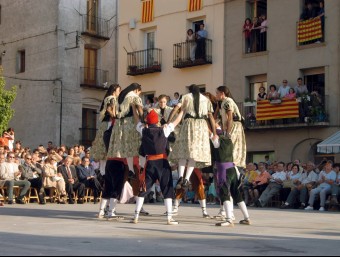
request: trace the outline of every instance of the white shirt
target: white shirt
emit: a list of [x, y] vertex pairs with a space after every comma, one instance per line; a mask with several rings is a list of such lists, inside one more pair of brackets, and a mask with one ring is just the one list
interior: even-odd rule
[[[166, 138], [174, 131], [175, 127], [173, 123], [171, 123], [168, 125], [163, 127], [164, 134]], [[143, 130], [145, 127], [143, 123], [139, 122], [136, 127], [136, 129], [141, 135], [142, 137]]]
[[272, 182], [276, 183], [275, 179], [280, 179], [281, 181], [285, 181], [286, 179], [286, 173], [283, 171], [279, 172], [277, 172], [272, 175], [272, 179], [270, 179], [270, 182]]
[[303, 172], [300, 179], [299, 179], [301, 183], [301, 184], [305, 185], [310, 183], [315, 182], [318, 180], [318, 175], [313, 171], [311, 171], [310, 173], [309, 171], [309, 175], [307, 172]]
[[278, 91], [278, 94], [279, 92], [281, 98], [284, 98], [288, 93], [289, 95], [290, 86], [287, 85], [286, 87], [282, 86], [281, 85]]

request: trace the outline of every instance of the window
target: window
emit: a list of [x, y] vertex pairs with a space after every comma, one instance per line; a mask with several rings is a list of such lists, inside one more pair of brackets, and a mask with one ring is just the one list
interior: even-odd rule
[[325, 91], [325, 74], [323, 66], [322, 68], [308, 69], [301, 71], [303, 72], [303, 76], [304, 82], [307, 87], [309, 92], [317, 91], [321, 96], [325, 96], [326, 92]]
[[246, 18], [250, 18], [253, 19], [253, 18], [261, 16], [263, 14], [267, 16], [267, 0], [247, 0], [246, 5]]
[[200, 25], [203, 24], [204, 24], [204, 20], [198, 20], [200, 21], [196, 21], [192, 23], [192, 27], [195, 33], [197, 33], [200, 29]]
[[82, 119], [81, 138], [81, 144], [83, 144], [88, 147], [89, 145], [90, 147], [95, 138], [97, 129], [97, 125], [96, 123], [97, 119], [96, 114], [97, 116], [97, 112], [95, 108], [83, 108], [82, 111]]
[[156, 32], [154, 31], [149, 31], [145, 33], [145, 46], [147, 51], [144, 53], [146, 54], [145, 59], [145, 66], [148, 67], [152, 66], [156, 60], [154, 54], [156, 53], [152, 50], [155, 48], [155, 40]]
[[262, 86], [266, 89], [266, 93], [268, 93], [267, 82], [267, 76], [265, 73], [264, 75], [260, 75], [248, 77], [249, 85], [246, 91], [246, 94], [245, 99], [249, 100], [250, 101], [256, 101], [259, 91], [260, 87], [262, 87]]
[[84, 57], [84, 84], [91, 85], [96, 85], [97, 81], [97, 50], [95, 49], [89, 48], [85, 48]]
[[97, 30], [98, 24], [97, 26], [98, 20], [99, 0], [87, 0], [87, 18], [88, 16], [87, 23], [87, 31], [94, 32], [94, 33], [98, 31]]
[[25, 71], [25, 64], [26, 60], [25, 55], [25, 50], [22, 50], [18, 51], [17, 55], [16, 68], [16, 72], [19, 73], [24, 73]]
[[271, 152], [248, 152], [247, 155], [247, 162], [257, 163], [257, 164], [261, 162], [266, 162], [265, 157], [268, 156], [269, 156], [269, 160], [267, 160], [271, 163], [276, 159], [275, 156], [275, 152], [273, 151], [269, 151]]
[[144, 105], [148, 102], [146, 101], [149, 100], [151, 104], [152, 102], [153, 104], [153, 99], [155, 96], [155, 92], [147, 92], [142, 94], [142, 98]]

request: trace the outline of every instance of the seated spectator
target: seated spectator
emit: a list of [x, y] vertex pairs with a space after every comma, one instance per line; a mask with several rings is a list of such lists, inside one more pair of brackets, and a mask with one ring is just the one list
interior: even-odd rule
[[293, 164], [290, 172], [287, 170], [286, 180], [283, 183], [283, 187], [280, 192], [280, 201], [284, 203], [287, 199], [292, 189], [299, 184], [299, 180], [301, 177], [300, 169], [299, 165], [295, 164]]
[[283, 185], [283, 181], [287, 180], [286, 179], [286, 174], [284, 170], [285, 166], [285, 163], [279, 161], [278, 166], [278, 171], [271, 176], [269, 182], [270, 182], [266, 189], [265, 190], [261, 195], [259, 199], [254, 204], [258, 207], [262, 207], [266, 206], [269, 201], [275, 195], [280, 192], [281, 189]]
[[283, 209], [292, 208], [297, 201], [299, 200], [300, 204], [300, 209], [304, 209], [306, 206], [307, 201], [310, 190], [314, 187], [315, 184], [318, 179], [318, 176], [315, 171], [315, 167], [314, 163], [308, 161], [306, 169], [304, 169], [299, 180], [296, 184], [296, 185], [291, 191], [285, 203], [280, 207]]
[[174, 99], [171, 100], [171, 102], [170, 106], [173, 107], [177, 106], [178, 102], [179, 102], [180, 96], [178, 92], [175, 92], [174, 95]]
[[77, 173], [80, 183], [84, 184], [86, 188], [90, 188], [93, 190], [94, 200], [94, 204], [98, 203], [98, 197], [100, 196], [100, 192], [102, 191], [101, 185], [98, 180], [94, 169], [90, 164], [90, 159], [86, 157], [85, 156], [82, 160], [82, 164], [76, 167]]
[[50, 155], [46, 160], [44, 167], [43, 178], [43, 182], [44, 188], [53, 188], [57, 189], [59, 197], [58, 202], [62, 204], [66, 203], [64, 197], [66, 197], [65, 182], [63, 177], [61, 173], [58, 173], [56, 163], [57, 165], [57, 160], [54, 156]]
[[320, 194], [320, 207], [319, 211], [325, 211], [325, 208], [326, 196], [331, 193], [331, 188], [334, 183], [335, 183], [337, 176], [337, 175], [333, 170], [333, 162], [331, 161], [327, 161], [323, 171], [319, 174], [319, 178], [317, 182], [318, 187], [314, 189], [311, 190], [309, 202], [309, 206], [308, 206], [304, 209], [308, 211], [314, 209], [313, 207], [316, 195]]
[[339, 194], [340, 196], [340, 173], [339, 168], [340, 170], [340, 164], [334, 164], [334, 170], [337, 174], [337, 178], [335, 182], [332, 186], [332, 191], [331, 204], [335, 205], [339, 204], [338, 199]]
[[272, 100], [276, 100], [280, 98], [280, 94], [277, 91], [277, 89], [275, 85], [271, 85], [270, 88], [270, 90], [268, 94], [267, 99], [271, 101]]
[[266, 170], [266, 164], [264, 163], [260, 163], [258, 166], [260, 173], [255, 179], [253, 182], [252, 188], [249, 188], [250, 201], [254, 204], [249, 205], [251, 206], [255, 206], [255, 202], [259, 199], [259, 197], [265, 190], [268, 185], [268, 182], [271, 176], [270, 175]]
[[191, 184], [190, 184], [183, 198], [184, 198], [183, 201], [185, 203], [190, 203], [188, 202], [195, 203], [195, 191], [193, 189]]
[[290, 88], [289, 91], [289, 93], [284, 97], [291, 100], [293, 99], [296, 99], [296, 95], [295, 90], [294, 88]]
[[245, 201], [246, 205], [250, 205], [249, 196], [249, 189], [252, 189], [253, 187], [253, 183], [258, 175], [259, 174], [256, 170], [255, 165], [252, 163], [248, 163], [247, 168], [246, 166], [245, 176], [243, 182], [243, 189]]
[[65, 158], [65, 160], [63, 165], [58, 167], [58, 173], [62, 173], [64, 180], [66, 184], [66, 191], [68, 195], [69, 200], [69, 204], [74, 204], [73, 195], [75, 189], [78, 193], [78, 203], [83, 205], [84, 201], [84, 195], [85, 185], [82, 183], [80, 183], [77, 174], [75, 167], [71, 165], [73, 161], [73, 157], [69, 156]]
[[21, 179], [24, 180], [28, 181], [31, 183], [31, 187], [36, 188], [38, 192], [39, 202], [39, 204], [44, 205], [45, 203], [45, 198], [44, 200], [45, 193], [43, 185], [42, 174], [42, 170], [32, 163], [32, 155], [28, 154], [27, 153], [24, 160], [24, 164], [20, 165], [19, 166], [19, 170], [21, 173]]
[[267, 94], [264, 92], [266, 91], [265, 87], [261, 86], [259, 89], [259, 93], [257, 98], [257, 102], [258, 101], [266, 100], [267, 98]]
[[8, 161], [6, 164], [4, 154], [0, 154], [0, 179], [4, 181], [3, 185], [7, 187], [8, 199], [8, 204], [14, 204], [13, 187], [17, 186], [21, 188], [20, 195], [17, 197], [16, 202], [18, 204], [25, 204], [24, 200], [23, 199], [27, 193], [30, 188], [31, 184], [29, 181], [25, 180], [20, 180], [21, 175], [22, 175], [20, 171], [19, 170], [19, 166], [15, 161], [15, 157], [14, 153], [9, 153], [8, 156]]
[[289, 94], [290, 86], [288, 85], [288, 81], [287, 80], [283, 80], [283, 84], [280, 87], [278, 91], [278, 93], [281, 99], [287, 97], [285, 96]]

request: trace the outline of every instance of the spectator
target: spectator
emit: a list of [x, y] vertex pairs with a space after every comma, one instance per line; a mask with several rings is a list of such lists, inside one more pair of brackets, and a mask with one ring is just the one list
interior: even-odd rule
[[337, 178], [335, 182], [332, 186], [332, 191], [331, 204], [335, 205], [339, 204], [338, 199], [339, 194], [340, 196], [340, 171], [339, 173], [340, 164], [335, 164], [334, 166], [334, 170], [337, 174]]
[[147, 98], [146, 101], [145, 106], [144, 104], [143, 110], [146, 111], [151, 108], [152, 108], [152, 102], [150, 98]]
[[195, 41], [196, 36], [192, 29], [189, 29], [187, 32], [186, 41], [188, 45], [188, 49], [189, 55], [188, 55], [191, 61], [195, 61], [196, 42]]
[[270, 182], [266, 189], [255, 203], [256, 207], [264, 207], [269, 201], [273, 196], [280, 192], [281, 189], [284, 181], [286, 180], [286, 174], [284, 170], [285, 166], [284, 162], [279, 162], [278, 165], [278, 171], [271, 176], [269, 182], [270, 180]]
[[51, 141], [49, 141], [47, 146], [47, 150], [48, 154], [53, 148], [54, 150], [53, 142]]
[[251, 40], [252, 44], [251, 49], [252, 47], [251, 52], [255, 52], [259, 51], [260, 47], [260, 32], [261, 22], [258, 17], [254, 17], [253, 20], [253, 27], [251, 31]]
[[297, 80], [297, 87], [296, 85], [295, 90], [297, 97], [302, 97], [308, 94], [309, 93], [306, 85], [303, 84], [303, 80], [300, 76]]
[[323, 35], [321, 41], [322, 42], [324, 42], [324, 28], [325, 20], [325, 16], [324, 1], [320, 1], [319, 4], [319, 11], [317, 13], [317, 17], [320, 17], [321, 21], [322, 35]]
[[268, 100], [276, 100], [280, 98], [280, 94], [277, 91], [277, 89], [275, 85], [273, 84], [271, 85], [270, 86], [270, 90], [268, 94]]
[[42, 174], [42, 170], [32, 163], [32, 155], [28, 154], [25, 156], [25, 160], [24, 164], [20, 165], [19, 166], [19, 170], [21, 173], [21, 179], [29, 181], [31, 183], [31, 187], [36, 188], [38, 192], [39, 202], [39, 204], [44, 205], [45, 203], [44, 194], [45, 194], [43, 185]]
[[264, 161], [268, 166], [272, 164], [271, 163], [269, 155], [266, 155], [265, 157], [265, 161]]
[[204, 24], [200, 24], [200, 29], [196, 34], [196, 39], [197, 45], [195, 59], [206, 59], [206, 40], [208, 36], [208, 32], [205, 30], [205, 26]]
[[252, 163], [248, 163], [248, 164], [245, 171], [245, 177], [243, 181], [243, 189], [245, 201], [246, 205], [248, 206], [251, 204], [249, 200], [249, 190], [253, 188], [253, 183], [258, 175], [255, 165]]
[[177, 106], [177, 105], [179, 101], [180, 96], [178, 92], [175, 92], [174, 95], [174, 99], [171, 100], [171, 107], [173, 107]]
[[189, 186], [183, 198], [184, 198], [183, 201], [184, 203], [188, 203], [190, 202], [194, 204], [196, 202], [195, 197], [195, 191], [193, 190], [192, 185], [189, 185]]
[[294, 88], [290, 88], [289, 91], [289, 93], [284, 97], [291, 100], [296, 99], [296, 94]]
[[265, 14], [262, 14], [260, 17], [261, 21], [260, 32], [260, 51], [267, 51], [267, 34], [268, 22]]
[[10, 152], [13, 152], [15, 139], [15, 133], [13, 129], [11, 128], [10, 127], [7, 131], [8, 135], [7, 138], [8, 136], [8, 147]]
[[63, 177], [61, 173], [58, 173], [57, 167], [56, 166], [57, 162], [57, 158], [51, 155], [46, 159], [46, 161], [44, 167], [43, 178], [43, 182], [44, 188], [53, 188], [57, 189], [59, 198], [57, 203], [64, 204], [65, 204], [65, 202], [64, 198], [66, 197], [65, 182]]
[[336, 182], [337, 175], [333, 170], [333, 162], [331, 161], [327, 161], [323, 171], [319, 174], [319, 178], [318, 183], [317, 181], [318, 187], [316, 188], [311, 190], [309, 202], [309, 206], [308, 206], [304, 209], [308, 211], [314, 209], [313, 207], [316, 195], [319, 194], [320, 196], [320, 207], [319, 211], [325, 211], [325, 203], [327, 194], [330, 194], [332, 185]]
[[251, 51], [251, 47], [252, 43], [251, 41], [252, 37], [251, 36], [251, 32], [253, 28], [253, 23], [252, 25], [251, 19], [247, 18], [244, 23], [243, 28], [245, 43], [245, 53], [250, 53]]
[[101, 186], [97, 178], [97, 176], [94, 169], [90, 164], [90, 159], [86, 157], [85, 156], [82, 160], [82, 164], [76, 167], [77, 173], [80, 183], [84, 184], [86, 188], [90, 188], [93, 190], [94, 200], [94, 204], [98, 203], [98, 197], [99, 197], [102, 190]]
[[288, 93], [289, 95], [290, 85], [289, 87], [288, 82], [287, 80], [283, 80], [283, 84], [280, 87], [278, 91], [278, 93], [281, 99], [285, 97]]
[[266, 100], [267, 98], [267, 94], [264, 92], [266, 91], [265, 87], [261, 86], [259, 89], [258, 98], [257, 96], [257, 101], [259, 101]]
[[20, 171], [19, 170], [19, 166], [15, 161], [15, 157], [14, 153], [9, 153], [8, 156], [8, 161], [6, 164], [4, 154], [0, 154], [0, 179], [5, 181], [4, 186], [8, 187], [7, 188], [8, 196], [8, 204], [14, 204], [13, 189], [14, 186], [18, 186], [23, 189], [21, 189], [20, 194], [17, 198], [16, 203], [19, 204], [25, 204], [24, 200], [23, 199], [27, 193], [30, 188], [31, 184], [29, 181], [25, 180], [20, 180], [21, 175], [22, 175]]
[[285, 203], [292, 189], [299, 183], [299, 179], [301, 178], [300, 168], [299, 165], [295, 164], [293, 164], [291, 170], [292, 171], [287, 171], [286, 179], [283, 183], [283, 187], [280, 192], [280, 201], [283, 203]]
[[62, 174], [66, 184], [66, 191], [68, 195], [69, 199], [69, 204], [74, 204], [73, 195], [75, 189], [78, 193], [78, 203], [83, 205], [84, 201], [84, 195], [85, 185], [82, 183], [80, 183], [77, 174], [76, 170], [74, 166], [71, 166], [73, 159], [73, 157], [69, 156], [65, 158], [65, 162], [63, 165], [58, 167], [58, 173]]
[[255, 206], [255, 202], [259, 199], [259, 197], [265, 190], [268, 185], [269, 178], [271, 177], [269, 173], [266, 171], [266, 167], [267, 168], [265, 163], [261, 163], [258, 165], [260, 173], [255, 179], [253, 182], [253, 184], [252, 188], [249, 189], [250, 200], [253, 204], [249, 205], [252, 207]]
[[311, 2], [308, 2], [305, 9], [304, 10], [300, 17], [300, 21], [302, 21], [312, 19], [316, 17], [317, 15], [316, 11]]
[[12, 140], [13, 140], [11, 135], [6, 131], [4, 131], [1, 138], [0, 139], [0, 146], [7, 147], [8, 149], [9, 145], [9, 141]]
[[296, 93], [297, 97], [299, 100], [299, 114], [300, 122], [302, 123], [304, 122], [304, 118], [307, 116], [308, 110], [308, 102], [304, 99], [302, 98], [305, 96], [309, 93], [306, 85], [303, 84], [303, 80], [302, 78], [298, 78], [297, 81], [297, 85], [295, 88]]

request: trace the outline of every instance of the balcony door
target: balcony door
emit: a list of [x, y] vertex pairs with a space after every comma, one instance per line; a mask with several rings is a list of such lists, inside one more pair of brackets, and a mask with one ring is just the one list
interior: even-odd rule
[[97, 60], [97, 50], [95, 49], [89, 48], [85, 48], [84, 61], [84, 80], [85, 84], [90, 85], [96, 85], [97, 77], [96, 79]]
[[87, 31], [89, 32], [96, 33], [98, 29], [98, 14], [99, 0], [87, 0]]
[[82, 138], [81, 139], [81, 143], [88, 147], [88, 146], [92, 146], [91, 145], [94, 140], [96, 135], [97, 125], [96, 120], [97, 122], [97, 113], [96, 109], [84, 108], [82, 110], [82, 123], [81, 134]]
[[145, 53], [145, 60], [144, 62], [146, 67], [149, 67], [153, 65], [155, 60], [155, 55], [154, 57], [155, 51], [154, 53], [155, 43], [155, 36], [156, 32], [154, 31], [149, 31], [145, 33], [145, 46], [147, 51]]

